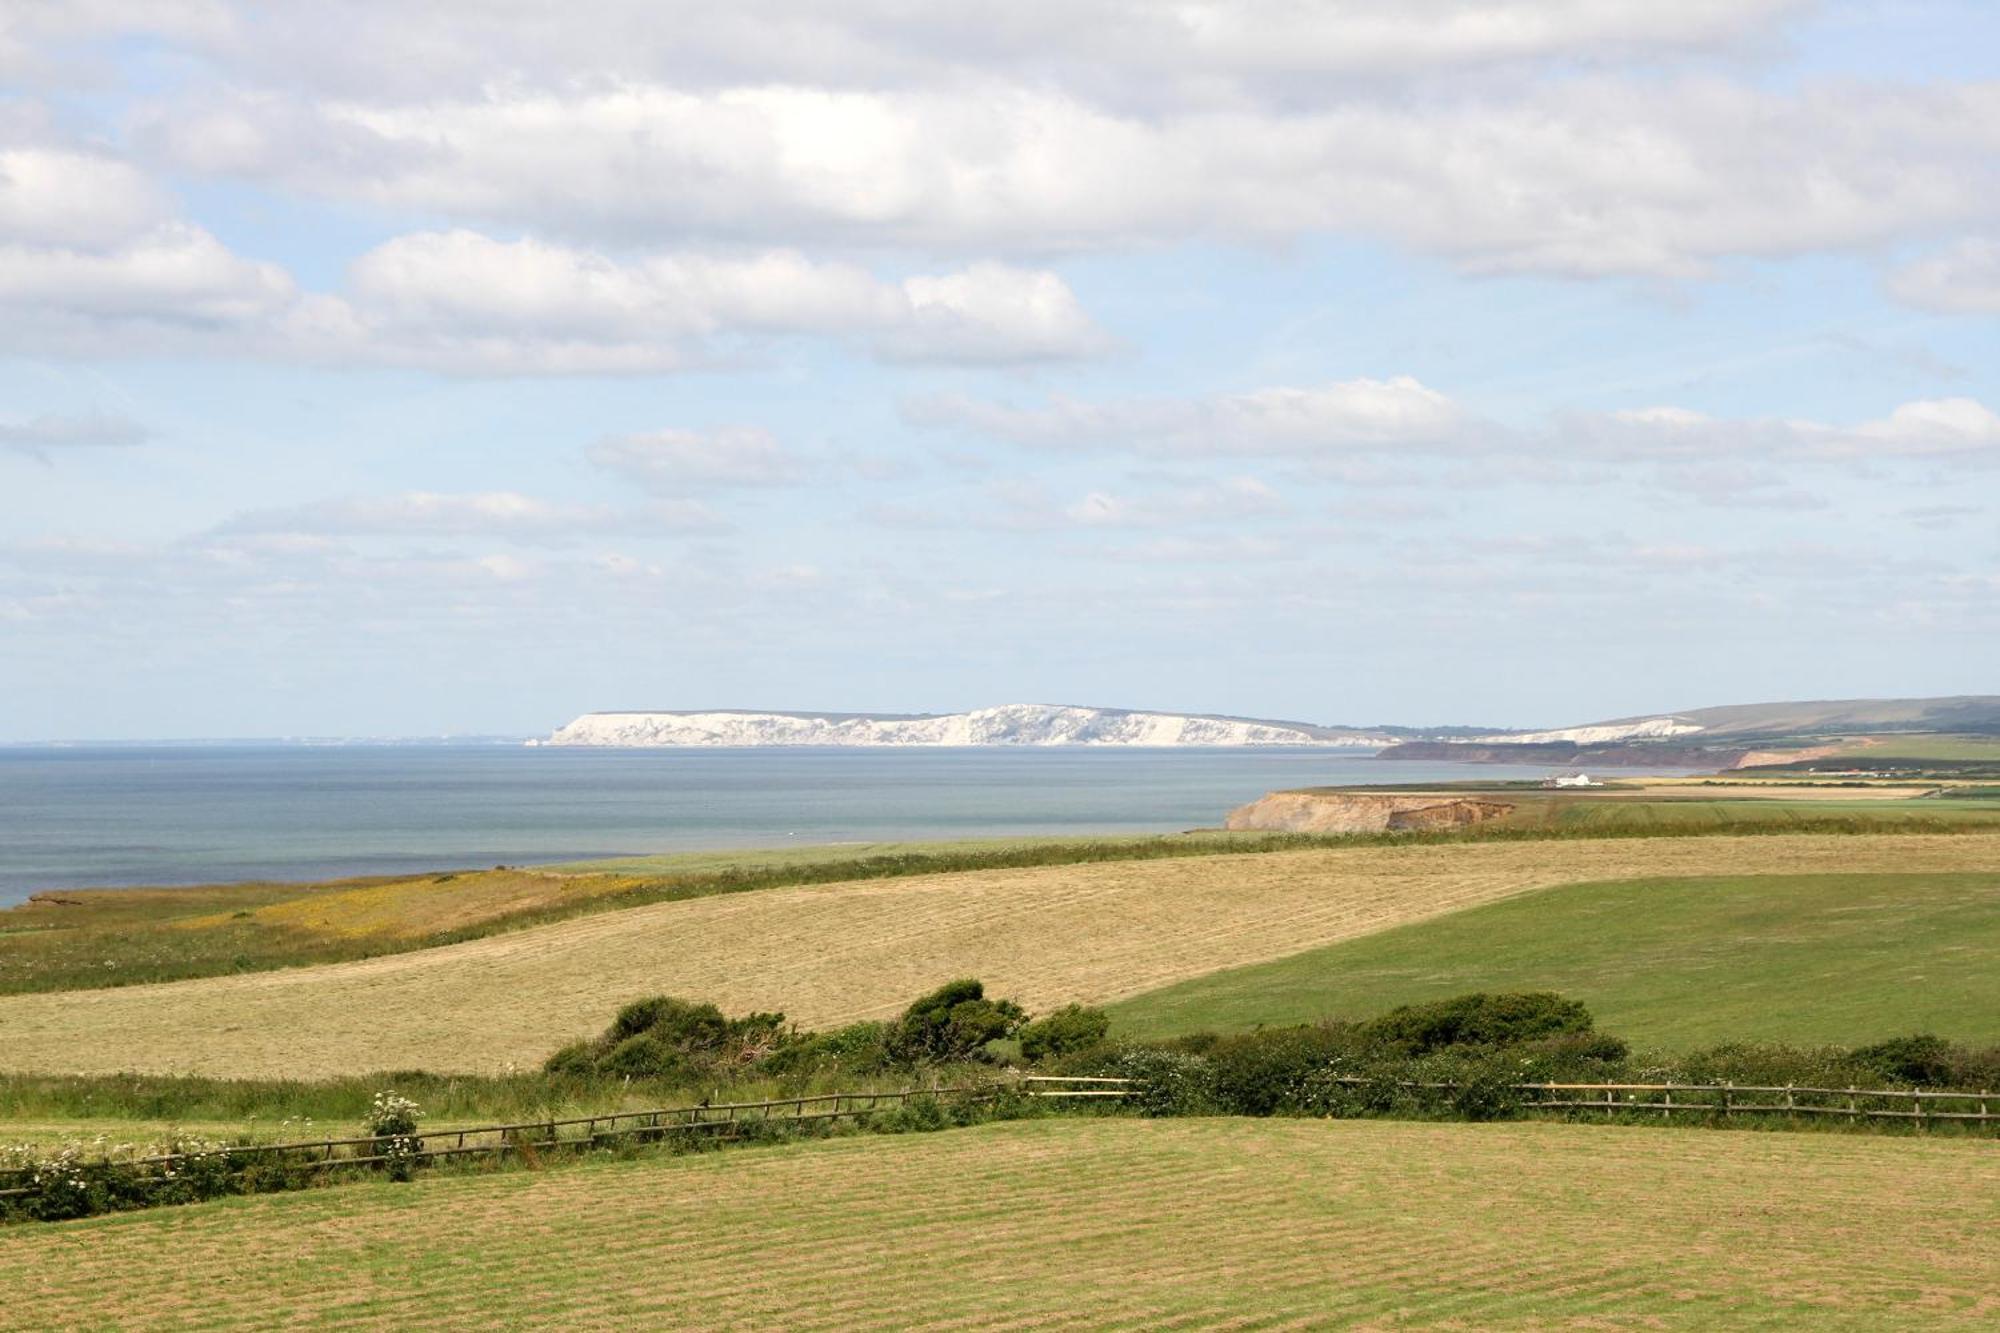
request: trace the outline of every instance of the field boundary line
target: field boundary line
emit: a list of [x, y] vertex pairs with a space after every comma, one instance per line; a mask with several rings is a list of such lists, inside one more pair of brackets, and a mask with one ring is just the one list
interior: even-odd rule
[[[199, 1164], [239, 1167], [274, 1158], [296, 1167], [326, 1170], [399, 1161], [417, 1162], [479, 1154], [533, 1153], [551, 1149], [580, 1150], [635, 1136], [644, 1141], [693, 1132], [726, 1140], [753, 1126], [811, 1124], [862, 1118], [924, 1096], [968, 1103], [991, 1101], [1008, 1087], [1028, 1098], [1127, 1097], [1135, 1080], [1028, 1075], [984, 1085], [964, 1085], [865, 1092], [842, 1092], [743, 1102], [715, 1102], [577, 1117], [553, 1118], [398, 1135], [362, 1136], [264, 1144], [225, 1145], [203, 1150], [106, 1161], [123, 1168], [152, 1168], [151, 1177], [170, 1177], [176, 1170]], [[34, 1194], [35, 1186], [18, 1183], [32, 1176], [33, 1166], [0, 1172], [0, 1199]], [[1123, 1086], [1075, 1088], [1076, 1084]]]

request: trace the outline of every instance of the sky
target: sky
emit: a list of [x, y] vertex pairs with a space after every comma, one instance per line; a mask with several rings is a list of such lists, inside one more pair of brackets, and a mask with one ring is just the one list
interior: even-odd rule
[[1006, 6], [839, 0], [318, 1], [0, 0], [0, 740], [544, 733], [585, 710], [712, 708], [947, 711], [1007, 702], [1085, 703], [1364, 724], [1540, 726], [1752, 700], [1994, 692], [2000, 617], [2000, 8], [1978, 0], [1018, 0]]

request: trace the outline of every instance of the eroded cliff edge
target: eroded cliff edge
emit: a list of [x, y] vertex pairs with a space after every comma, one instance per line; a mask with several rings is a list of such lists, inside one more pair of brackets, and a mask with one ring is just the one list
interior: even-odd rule
[[1370, 794], [1331, 792], [1290, 791], [1274, 792], [1230, 812], [1224, 824], [1229, 830], [1331, 833], [1348, 833], [1455, 828], [1483, 822], [1512, 812], [1513, 804], [1492, 799], [1417, 792]]

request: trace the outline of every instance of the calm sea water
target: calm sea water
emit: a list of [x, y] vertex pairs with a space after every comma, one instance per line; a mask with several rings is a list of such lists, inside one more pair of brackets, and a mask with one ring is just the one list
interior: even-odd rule
[[1392, 762], [1314, 750], [801, 749], [593, 750], [513, 747], [201, 747], [0, 749], [0, 906], [44, 888], [313, 878], [669, 851], [880, 840], [1159, 831], [1218, 824], [1226, 811], [1271, 789], [1306, 785], [1542, 776], [1544, 768]]

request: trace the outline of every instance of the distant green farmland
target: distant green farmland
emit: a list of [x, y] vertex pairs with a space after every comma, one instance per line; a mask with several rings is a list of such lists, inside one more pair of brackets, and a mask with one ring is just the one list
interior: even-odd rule
[[1476, 990], [1553, 989], [1586, 1002], [1602, 1027], [1646, 1048], [1686, 1049], [1740, 1039], [1854, 1045], [1923, 1029], [1966, 1042], [2000, 1042], [2000, 872], [1988, 873], [1765, 876], [1635, 880], [1554, 888], [1252, 966], [1218, 972], [1132, 998], [1111, 1008], [1119, 1031], [1146, 1037], [1373, 1014], [1391, 1006]]
[[1865, 760], [1873, 758], [1980, 760], [2000, 761], [2000, 736], [1990, 735], [1918, 734], [1904, 735], [1891, 733], [1878, 735], [1844, 745], [1838, 756]]
[[1822, 827], [1835, 821], [1893, 828], [1911, 823], [2000, 827], [2000, 800], [1899, 800], [1830, 798], [1802, 800], [1691, 797], [1659, 800], [1616, 800], [1528, 803], [1498, 823], [1506, 827], [1554, 828], [1577, 831], [1623, 831], [1642, 828], [1696, 832], [1709, 828]]

